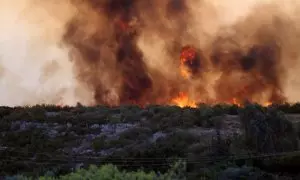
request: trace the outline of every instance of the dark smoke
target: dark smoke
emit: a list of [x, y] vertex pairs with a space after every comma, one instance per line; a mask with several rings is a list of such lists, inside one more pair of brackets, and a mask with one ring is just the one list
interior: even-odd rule
[[280, 62], [281, 49], [278, 45], [276, 41], [271, 41], [269, 42], [263, 42], [259, 44], [254, 44], [245, 52], [237, 46], [231, 49], [216, 49], [212, 55], [212, 61], [214, 66], [222, 72], [222, 74], [218, 80], [215, 87], [215, 91], [217, 95], [217, 99], [222, 101], [229, 102], [234, 97], [241, 103], [248, 101], [258, 101], [262, 95], [267, 95], [266, 102], [283, 103], [286, 99], [282, 91], [282, 79], [285, 73]]
[[[284, 20], [277, 17], [275, 22], [274, 19], [269, 27], [264, 25], [254, 32], [252, 32], [253, 36], [249, 45], [243, 48], [239, 42], [235, 41], [233, 37], [223, 39], [223, 42], [219, 41], [215, 42], [216, 46], [215, 47], [227, 45], [224, 47], [215, 49], [212, 55], [212, 61], [215, 67], [219, 69], [222, 73], [221, 77], [217, 81], [215, 91], [217, 95], [217, 99], [222, 101], [229, 102], [234, 97], [241, 103], [248, 101], [258, 102], [263, 98], [265, 102], [282, 103], [287, 101], [283, 91], [287, 72], [283, 63], [289, 64], [289, 59], [282, 59], [283, 43], [279, 34], [282, 27], [289, 28], [289, 24], [284, 23], [278, 26], [278, 22], [284, 22]], [[240, 26], [245, 25], [246, 21], [240, 24]], [[237, 27], [237, 32], [238, 34], [239, 27]]]
[[[182, 49], [190, 42], [195, 42], [195, 38], [188, 31], [188, 27], [193, 25], [190, 19], [191, 14], [187, 5], [188, 1], [182, 0], [172, 0], [164, 1], [156, 0], [150, 1], [128, 0], [87, 0], [84, 4], [95, 12], [88, 23], [87, 18], [81, 11], [69, 24], [64, 37], [65, 42], [72, 46], [76, 55], [73, 59], [76, 65], [76, 70], [79, 80], [93, 90], [96, 103], [115, 105], [127, 103], [143, 105], [150, 103], [168, 104], [172, 98], [181, 91], [188, 90], [190, 86], [205, 99], [207, 98], [206, 85], [210, 80], [206, 78], [206, 73], [219, 73], [220, 75], [214, 83], [215, 98], [213, 98], [215, 102], [229, 102], [235, 97], [240, 103], [247, 100], [256, 102], [268, 101], [281, 103], [286, 100], [283, 91], [283, 83], [286, 73], [282, 63], [282, 53], [281, 40], [272, 29], [266, 28], [253, 33], [252, 37], [246, 40], [240, 38], [244, 32], [238, 32], [245, 27], [247, 19], [237, 23], [235, 27], [237, 35], [227, 37], [223, 35], [215, 38], [210, 48], [204, 47], [209, 52], [203, 52], [203, 47], [197, 47], [197, 56], [192, 60], [186, 62], [185, 66], [190, 69], [194, 76], [192, 82], [179, 76], [180, 56]], [[160, 70], [149, 67], [142, 50], [138, 45], [138, 40], [142, 33], [149, 36], [157, 36], [167, 42], [165, 48], [168, 54], [170, 67], [174, 67], [171, 71], [178, 71], [178, 77], [166, 76]], [[87, 35], [86, 31], [90, 29], [89, 26], [94, 26], [94, 30]], [[283, 26], [276, 23], [269, 26]], [[157, 59], [165, 58], [157, 55]], [[83, 5], [77, 2], [77, 6]]]

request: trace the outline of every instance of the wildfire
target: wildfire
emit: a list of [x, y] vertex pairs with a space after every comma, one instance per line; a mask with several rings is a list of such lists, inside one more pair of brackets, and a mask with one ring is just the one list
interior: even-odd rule
[[[199, 102], [213, 105], [226, 103], [232, 105], [243, 106], [245, 101], [252, 103], [258, 103], [264, 106], [268, 106], [272, 103], [278, 103], [286, 101], [283, 84], [286, 70], [281, 59], [294, 59], [282, 57], [295, 53], [284, 45], [289, 45], [289, 39], [286, 44], [282, 42], [286, 34], [275, 31], [278, 27], [274, 26], [272, 15], [262, 18], [263, 22], [257, 22], [252, 14], [233, 24], [225, 30], [216, 28], [208, 41], [198, 36], [204, 32], [194, 33], [182, 27], [182, 23], [193, 29], [193, 23], [188, 16], [193, 13], [188, 12], [190, 8], [183, 3], [167, 3], [159, 4], [158, 1], [149, 6], [139, 1], [116, 1], [102, 0], [106, 3], [95, 3], [91, 0], [85, 0], [103, 11], [95, 13], [95, 21], [85, 21], [80, 17], [75, 17], [68, 26], [63, 37], [63, 42], [71, 48], [76, 68], [76, 79], [89, 93], [91, 103], [110, 105], [133, 104], [142, 107], [149, 104], [177, 105], [181, 107], [196, 107]], [[289, 25], [290, 23], [278, 17], [281, 25]], [[187, 15], [187, 17], [178, 17], [178, 12]], [[168, 19], [159, 16], [168, 13]], [[96, 31], [87, 31], [94, 26]], [[252, 24], [249, 30], [247, 21]], [[166, 22], [173, 26], [164, 26]], [[248, 33], [252, 36], [243, 38]], [[105, 73], [99, 76], [100, 71]], [[163, 48], [162, 53], [157, 52]], [[200, 39], [201, 43], [197, 43]]]
[[172, 103], [173, 103], [180, 107], [195, 107], [197, 106], [195, 101], [191, 100], [188, 96], [188, 94], [184, 92], [180, 92], [178, 96], [173, 99], [172, 98]]
[[[197, 52], [197, 51], [194, 47], [187, 45], [182, 48], [180, 55], [180, 74], [183, 78], [187, 79], [189, 78], [196, 73], [198, 72], [194, 70], [199, 67], [199, 58]], [[184, 91], [181, 91], [176, 97], [172, 99], [171, 103], [175, 104], [180, 107], [196, 107], [196, 101], [198, 104], [197, 100], [191, 99], [190, 98], [188, 93]], [[218, 103], [224, 103], [236, 105], [242, 108], [244, 100], [240, 98], [234, 96], [231, 100], [223, 102], [221, 101], [216, 100], [215, 102], [213, 99], [213, 102]], [[261, 105], [266, 107], [271, 105], [272, 103], [271, 102], [267, 102], [263, 103], [260, 102]]]
[[238, 102], [237, 98], [233, 98], [231, 102], [229, 103], [236, 105], [240, 107], [241, 105], [242, 107], [242, 104]]
[[267, 107], [273, 104], [272, 103], [272, 102], [266, 102], [261, 105]]
[[184, 48], [183, 46], [180, 56], [180, 71], [181, 75], [185, 78], [189, 78], [190, 76], [190, 72], [188, 68], [187, 66], [186, 68], [186, 64], [193, 65], [196, 57], [196, 49], [190, 46], [185, 46]]
[[[244, 106], [243, 105], [240, 101], [239, 102], [237, 98], [233, 98], [229, 103], [230, 104], [236, 105], [240, 107]], [[267, 107], [273, 104], [271, 103], [273, 102], [265, 102], [260, 104], [263, 105], [261, 106]]]

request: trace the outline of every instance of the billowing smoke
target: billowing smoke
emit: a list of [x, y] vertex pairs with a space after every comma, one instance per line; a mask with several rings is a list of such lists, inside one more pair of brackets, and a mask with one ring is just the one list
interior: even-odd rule
[[53, 0], [48, 1], [26, 0], [8, 1], [10, 0], [1, 0], [0, 3], [0, 91], [0, 104], [12, 106], [17, 105], [48, 103], [55, 104], [63, 103], [70, 104], [74, 104], [79, 100], [85, 102], [79, 95], [75, 98], [76, 88], [82, 94], [84, 91], [77, 87], [77, 81], [73, 73], [73, 66], [68, 56], [68, 49], [61, 42], [61, 38], [65, 31], [65, 24], [71, 19], [74, 14], [75, 10], [71, 8], [71, 4], [66, 1], [59, 3]]
[[43, 103], [54, 103], [73, 104], [78, 101], [84, 104], [100, 104], [117, 105], [126, 103], [143, 105], [150, 104], [172, 104], [174, 97], [186, 95], [194, 101], [211, 103], [222, 102], [233, 102], [241, 103], [247, 100], [260, 103], [269, 102], [279, 103], [284, 101], [299, 100], [296, 75], [299, 57], [298, 48], [300, 44], [299, 3], [292, 0], [246, 0], [242, 2], [237, 0], [202, 0], [154, 0], [150, 1], [130, 0], [88, 0], [84, 1], [76, 0], [65, 1], [59, 4], [53, 0], [43, 2], [32, 0], [20, 0], [19, 4], [4, 0], [0, 5], [0, 12], [5, 14], [0, 17], [1, 30], [0, 37], [1, 80], [0, 89], [2, 94], [0, 103], [6, 105], [16, 105]]

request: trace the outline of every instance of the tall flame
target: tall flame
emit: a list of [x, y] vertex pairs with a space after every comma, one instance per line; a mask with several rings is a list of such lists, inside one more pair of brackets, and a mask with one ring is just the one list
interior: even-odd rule
[[182, 50], [180, 56], [180, 72], [182, 76], [182, 77], [186, 78], [186, 79], [190, 77], [191, 73], [189, 71], [188, 67], [185, 65], [190, 64], [191, 66], [194, 62], [196, 57], [196, 49], [190, 46], [184, 46]]

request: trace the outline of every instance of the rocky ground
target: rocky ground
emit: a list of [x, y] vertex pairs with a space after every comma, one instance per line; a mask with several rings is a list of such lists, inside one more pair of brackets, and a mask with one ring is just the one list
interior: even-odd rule
[[[224, 141], [230, 140], [231, 144], [227, 147], [226, 151], [242, 153], [248, 151], [239, 147], [239, 139], [244, 132], [236, 110], [221, 113], [208, 107], [204, 107], [196, 109], [173, 107], [152, 106], [144, 109], [134, 106], [127, 106], [115, 108], [101, 107], [87, 108], [83, 107], [67, 108], [43, 107], [39, 106], [32, 108], [0, 108], [0, 114], [1, 118], [0, 129], [1, 136], [0, 141], [1, 175], [10, 175], [18, 173], [34, 172], [38, 174], [44, 173], [50, 169], [59, 173], [63, 173], [79, 167], [84, 167], [90, 164], [102, 164], [108, 162], [118, 164], [130, 164], [131, 167], [140, 166], [159, 169], [160, 171], [169, 168], [169, 163], [175, 159], [180, 159], [193, 162], [200, 158], [212, 156], [214, 151], [214, 140], [220, 135]], [[222, 175], [245, 173], [255, 171], [246, 167], [225, 169]], [[299, 115], [289, 115], [293, 122], [298, 122]], [[156, 163], [157, 167], [152, 165]]]
[[[217, 134], [214, 125], [207, 122], [203, 121], [201, 125], [195, 125], [186, 118], [194, 118], [194, 121], [200, 121], [189, 109], [183, 110], [169, 115], [165, 108], [166, 113], [156, 114], [148, 110], [143, 110], [137, 114], [130, 114], [130, 110], [128, 115], [124, 115], [125, 113], [120, 112], [110, 113], [106, 116], [101, 110], [97, 109], [77, 114], [75, 118], [73, 113], [67, 112], [55, 112], [45, 111], [45, 121], [30, 119], [11, 120], [8, 128], [1, 131], [1, 149], [10, 148], [16, 148], [20, 145], [26, 145], [25, 142], [19, 144], [18, 141], [21, 141], [29, 135], [38, 134], [43, 137], [43, 140], [50, 141], [60, 141], [61, 147], [57, 147], [56, 151], [70, 154], [81, 155], [106, 155], [111, 154], [117, 150], [132, 146], [132, 144], [148, 144], [155, 143], [159, 140], [168, 138], [181, 133], [199, 139], [210, 139]], [[224, 136], [231, 136], [242, 133], [239, 120], [237, 116], [224, 115], [211, 118], [211, 121], [220, 117], [223, 121], [220, 132]], [[5, 117], [9, 119], [10, 117]]]

